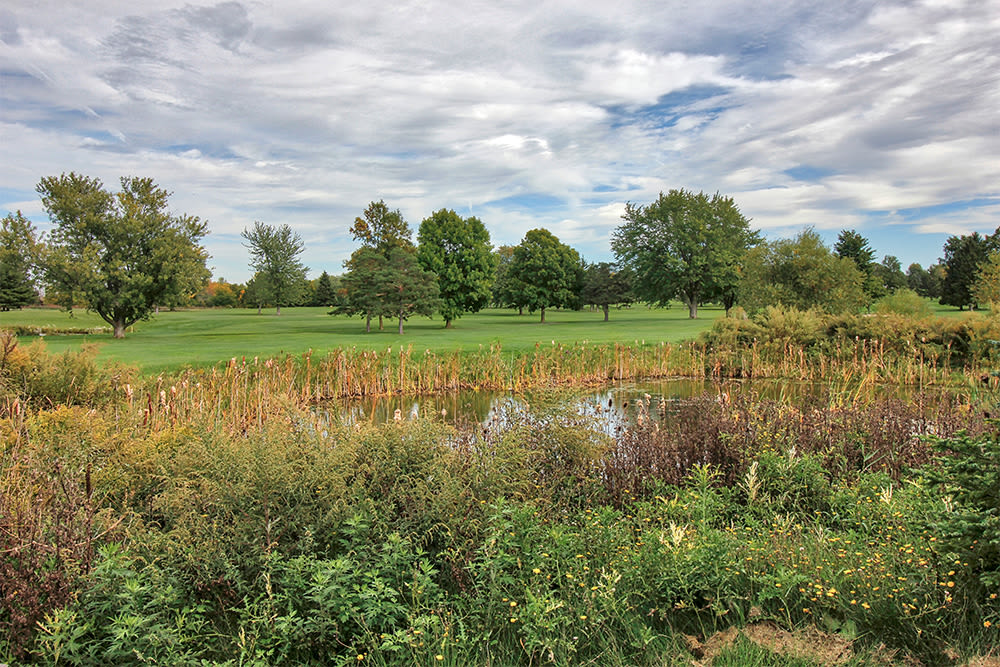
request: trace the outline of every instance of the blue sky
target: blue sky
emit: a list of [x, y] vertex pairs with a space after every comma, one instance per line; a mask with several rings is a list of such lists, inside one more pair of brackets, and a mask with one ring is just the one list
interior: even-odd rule
[[644, 204], [672, 187], [732, 195], [753, 226], [773, 240], [813, 225], [832, 245], [840, 229], [856, 228], [879, 254], [925, 265], [935, 262], [948, 235], [994, 231], [1000, 220], [1000, 3], [977, 0], [700, 2], [589, 1], [473, 2], [172, 2], [142, 3], [100, 0], [83, 3], [13, 0], [0, 8], [0, 214], [18, 209], [47, 228], [34, 187], [41, 178], [73, 170], [100, 178], [113, 189], [122, 175], [150, 176], [173, 193], [171, 210], [205, 218], [213, 233], [205, 240], [216, 275], [240, 281], [250, 277], [239, 233], [255, 221], [292, 226], [306, 241], [310, 273], [338, 273], [355, 246], [347, 230], [370, 201], [381, 199], [401, 211], [414, 229], [436, 209], [447, 208], [482, 219], [496, 244], [516, 244], [531, 228], [546, 227], [592, 262], [610, 259], [609, 239], [627, 202]]

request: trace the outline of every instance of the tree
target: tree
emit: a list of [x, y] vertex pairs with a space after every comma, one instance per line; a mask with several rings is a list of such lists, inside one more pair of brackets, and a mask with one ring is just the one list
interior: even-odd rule
[[981, 267], [987, 257], [997, 246], [996, 236], [982, 236], [975, 232], [970, 235], [949, 237], [944, 246], [944, 257], [941, 261], [943, 265], [945, 277], [941, 287], [941, 295], [939, 301], [942, 305], [956, 305], [961, 310], [967, 307], [973, 308], [977, 305], [972, 293], [972, 289]]
[[392, 247], [388, 253], [381, 274], [377, 279], [382, 303], [382, 308], [386, 315], [390, 315], [398, 318], [398, 334], [403, 335], [403, 322], [414, 314], [423, 314], [429, 316], [440, 306], [438, 282], [435, 274], [422, 269], [412, 249], [404, 247]]
[[842, 230], [838, 236], [838, 240], [834, 247], [834, 251], [838, 257], [851, 259], [862, 274], [870, 273], [875, 257], [875, 251], [871, 248], [867, 239], [853, 230]]
[[979, 304], [989, 304], [990, 311], [995, 311], [1000, 301], [1000, 251], [992, 251], [981, 265], [978, 275], [970, 291], [974, 301]]
[[[286, 224], [276, 227], [256, 222], [251, 229], [244, 229], [242, 236], [247, 242], [246, 246], [250, 251], [250, 266], [258, 273], [266, 276], [269, 290], [268, 300], [276, 306], [276, 314], [280, 315], [281, 305], [293, 303], [299, 299], [304, 287], [307, 269], [297, 257], [304, 251], [304, 245], [299, 235]], [[264, 287], [262, 282], [257, 287]]]
[[907, 286], [907, 279], [901, 268], [901, 263], [897, 257], [890, 255], [886, 255], [880, 263], [874, 265], [872, 271], [873, 276], [877, 279], [882, 289], [884, 294], [893, 294], [899, 289]]
[[933, 296], [928, 293], [931, 279], [929, 272], [924, 269], [919, 263], [912, 263], [908, 268], [906, 273], [907, 285], [911, 290], [924, 297]]
[[452, 210], [441, 209], [422, 221], [418, 233], [418, 251], [417, 258], [422, 268], [436, 274], [441, 298], [441, 314], [445, 321], [445, 328], [451, 328], [452, 322], [466, 312], [477, 312], [489, 303], [496, 267], [492, 252], [489, 232], [478, 218], [472, 217], [464, 219]]
[[44, 178], [36, 188], [55, 227], [51, 233], [46, 254], [46, 279], [60, 292], [69, 296], [63, 305], [71, 310], [75, 296], [82, 298], [87, 308], [112, 325], [115, 338], [123, 338], [127, 327], [150, 316], [156, 307], [186, 280], [185, 273], [204, 264], [207, 254], [199, 242], [207, 232], [207, 226], [196, 217], [170, 215], [167, 209], [169, 194], [148, 178], [123, 177], [118, 194], [107, 192], [99, 179], [71, 174]]
[[269, 278], [265, 273], [258, 272], [248, 281], [242, 299], [244, 305], [255, 306], [257, 309], [258, 315], [262, 313], [262, 309], [272, 304], [271, 298], [272, 292]]
[[842, 230], [838, 236], [838, 240], [834, 247], [834, 251], [838, 257], [850, 259], [854, 262], [862, 277], [862, 287], [867, 298], [865, 304], [869, 312], [872, 304], [888, 292], [883, 280], [877, 274], [877, 266], [874, 261], [875, 251], [871, 248], [867, 239], [853, 230]]
[[582, 280], [582, 270], [581, 261], [576, 250], [564, 244], [546, 229], [536, 229], [528, 232], [520, 244], [515, 248], [508, 271], [511, 285], [516, 291], [512, 296], [515, 305], [528, 308], [530, 312], [541, 310], [541, 322], [545, 323], [545, 310], [550, 307], [571, 306], [577, 301], [579, 288]]
[[[353, 238], [362, 242], [363, 246], [375, 250], [387, 260], [391, 249], [398, 247], [413, 248], [411, 237], [412, 232], [399, 210], [390, 210], [383, 200], [377, 202], [371, 202], [361, 216], [356, 218], [351, 228]], [[381, 309], [376, 309], [379, 320], [379, 330], [383, 325]], [[369, 318], [365, 328], [370, 322]], [[368, 311], [369, 316], [373, 311]]]
[[636, 297], [665, 306], [672, 298], [679, 298], [689, 308], [689, 318], [696, 318], [699, 305], [734, 290], [740, 279], [739, 267], [746, 250], [760, 242], [759, 234], [749, 229], [749, 220], [742, 215], [732, 199], [716, 194], [711, 197], [702, 192], [696, 194], [683, 190], [671, 190], [647, 206], [626, 205], [625, 221], [613, 234], [612, 247], [620, 263], [634, 270]]
[[35, 286], [35, 270], [38, 264], [39, 248], [37, 233], [33, 224], [17, 210], [16, 214], [8, 214], [0, 223], [0, 310], [5, 311], [38, 302], [38, 296]]
[[341, 280], [346, 296], [345, 301], [334, 308], [333, 314], [364, 315], [366, 319], [365, 331], [370, 334], [371, 320], [374, 316], [383, 317], [384, 307], [382, 289], [380, 282], [387, 261], [385, 255], [372, 247], [364, 246], [354, 252], [349, 260], [345, 261], [344, 265], [347, 270]]
[[312, 305], [330, 307], [336, 305], [338, 300], [333, 283], [327, 272], [323, 271], [317, 280], [312, 301]]
[[513, 263], [516, 246], [500, 246], [493, 252], [495, 267], [495, 276], [492, 288], [492, 299], [494, 304], [500, 307], [519, 308], [519, 315], [523, 315], [524, 304], [520, 302], [520, 297], [524, 292], [524, 287], [517, 279], [510, 269]]
[[602, 308], [605, 322], [609, 320], [609, 305], [631, 302], [633, 280], [631, 272], [627, 269], [620, 269], [614, 264], [606, 262], [588, 265], [585, 269], [581, 299], [584, 303], [598, 306]]
[[818, 308], [833, 313], [858, 310], [868, 299], [862, 289], [863, 278], [855, 263], [847, 257], [838, 257], [827, 248], [814, 230], [806, 229], [793, 239], [783, 239], [757, 246], [749, 251], [745, 264], [745, 276], [740, 288], [740, 302], [748, 312], [756, 312], [769, 305], [785, 305], [803, 310]]
[[388, 252], [392, 247], [412, 246], [411, 236], [412, 232], [399, 210], [390, 210], [383, 200], [377, 202], [371, 202], [364, 212], [362, 217], [357, 217], [351, 228], [352, 237], [362, 242], [366, 246], [379, 250], [384, 256], [388, 257]]

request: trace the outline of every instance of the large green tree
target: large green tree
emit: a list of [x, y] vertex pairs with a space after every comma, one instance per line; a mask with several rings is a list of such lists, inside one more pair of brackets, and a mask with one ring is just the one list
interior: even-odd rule
[[383, 312], [398, 319], [398, 334], [403, 335], [404, 321], [414, 314], [432, 315], [440, 305], [438, 281], [434, 273], [423, 270], [412, 248], [394, 247], [389, 250], [381, 274], [377, 279], [380, 290]]
[[620, 263], [633, 269], [636, 275], [634, 291], [639, 299], [665, 306], [673, 298], [678, 298], [689, 308], [689, 318], [696, 318], [699, 305], [715, 299], [724, 300], [727, 293], [733, 293], [740, 279], [739, 267], [747, 249], [759, 243], [759, 234], [749, 228], [749, 220], [742, 215], [732, 198], [691, 192], [682, 189], [661, 193], [656, 201], [644, 207], [627, 203], [622, 225], [613, 234], [612, 247]]
[[187, 279], [185, 272], [203, 269], [207, 254], [199, 242], [207, 232], [207, 226], [196, 217], [171, 215], [168, 210], [169, 193], [148, 178], [122, 177], [120, 192], [107, 192], [100, 180], [71, 173], [42, 179], [37, 190], [55, 228], [50, 233], [46, 254], [46, 278], [58, 292], [69, 295], [67, 307], [71, 309], [76, 296], [112, 326], [115, 338], [123, 338], [127, 327], [152, 315], [156, 304], [166, 301]]
[[630, 303], [632, 299], [633, 276], [630, 270], [626, 268], [620, 268], [613, 263], [601, 262], [587, 266], [584, 273], [583, 286], [580, 297], [583, 303], [602, 307], [605, 322], [609, 320], [609, 307], [613, 304]]
[[[276, 227], [256, 221], [251, 229], [244, 229], [242, 236], [247, 242], [246, 246], [250, 252], [250, 265], [256, 272], [266, 277], [266, 285], [270, 292], [267, 300], [274, 304], [278, 315], [282, 306], [296, 303], [305, 289], [307, 269], [298, 258], [305, 248], [301, 237], [286, 224]], [[261, 281], [259, 286], [264, 288], [265, 282]]]
[[0, 223], [0, 310], [4, 311], [25, 306], [37, 302], [38, 298], [35, 283], [35, 275], [39, 257], [39, 246], [37, 233], [33, 224], [17, 210], [16, 214], [8, 214]]
[[998, 228], [998, 234], [983, 236], [976, 232], [970, 235], [949, 237], [944, 246], [944, 258], [940, 261], [944, 268], [944, 278], [941, 288], [940, 304], [956, 306], [961, 310], [967, 307], [972, 308], [977, 305], [972, 289], [982, 266], [991, 252], [998, 248], [997, 237], [1000, 233]]
[[380, 282], [384, 272], [387, 261], [386, 255], [370, 246], [363, 246], [354, 252], [344, 264], [346, 271], [340, 280], [345, 294], [344, 302], [335, 305], [334, 314], [363, 315], [366, 321], [365, 332], [370, 333], [372, 318], [376, 316], [380, 318], [385, 314], [384, 291]]
[[[393, 210], [388, 207], [383, 200], [370, 202], [362, 215], [356, 218], [350, 230], [353, 238], [361, 242], [363, 246], [377, 251], [387, 260], [392, 249], [399, 247], [413, 249], [412, 230], [398, 209]], [[367, 313], [376, 312], [379, 320], [379, 331], [383, 328], [383, 313], [381, 307]], [[366, 329], [370, 321], [370, 317], [366, 323]]]
[[514, 305], [527, 308], [531, 312], [540, 309], [541, 323], [545, 322], [546, 308], [573, 306], [578, 303], [583, 271], [581, 260], [576, 250], [562, 243], [547, 229], [536, 229], [528, 232], [520, 244], [515, 249], [507, 272], [512, 288], [518, 290], [513, 295]]
[[436, 274], [441, 298], [440, 312], [445, 322], [445, 328], [450, 328], [453, 321], [466, 312], [477, 312], [489, 303], [496, 267], [489, 234], [482, 222], [476, 217], [462, 218], [454, 210], [441, 209], [422, 221], [418, 233], [418, 260], [423, 269]]
[[813, 229], [806, 229], [793, 239], [783, 239], [759, 245], [748, 252], [744, 267], [744, 280], [740, 287], [740, 302], [748, 312], [755, 312], [769, 305], [785, 305], [804, 310], [815, 308], [830, 312], [856, 311], [866, 303], [867, 298], [863, 290], [864, 279], [853, 260], [847, 257], [839, 257], [824, 245], [819, 235]]

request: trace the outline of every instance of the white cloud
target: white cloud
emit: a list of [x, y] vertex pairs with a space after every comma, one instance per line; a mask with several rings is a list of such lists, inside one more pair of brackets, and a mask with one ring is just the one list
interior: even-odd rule
[[[310, 235], [309, 266], [337, 272], [352, 246], [346, 228], [370, 200], [383, 199], [402, 210], [414, 227], [434, 209], [474, 211], [503, 242], [516, 242], [532, 227], [547, 226], [595, 261], [611, 255], [606, 244], [626, 201], [649, 202], [663, 189], [682, 187], [730, 193], [755, 225], [774, 231], [810, 225], [831, 229], [872, 224], [870, 214], [997, 197], [1000, 171], [996, 108], [1000, 108], [1000, 9], [994, 3], [849, 0], [830, 6], [799, 0], [758, 3], [719, 0], [692, 4], [550, 0], [500, 4], [478, 0], [459, 9], [441, 2], [334, 4], [302, 1], [285, 4], [169, 0], [150, 7], [112, 0], [81, 4], [16, 0], [0, 18], [0, 140], [11, 158], [0, 165], [0, 179], [14, 203], [28, 201], [40, 177], [75, 169], [115, 185], [120, 174], [150, 175], [174, 193], [173, 208], [207, 218], [214, 233], [208, 242], [220, 272], [235, 280], [247, 274], [238, 232], [255, 219], [288, 223]], [[987, 222], [975, 208], [913, 230], [915, 253], [924, 228], [977, 229]], [[566, 202], [535, 209], [516, 203], [519, 194]]]

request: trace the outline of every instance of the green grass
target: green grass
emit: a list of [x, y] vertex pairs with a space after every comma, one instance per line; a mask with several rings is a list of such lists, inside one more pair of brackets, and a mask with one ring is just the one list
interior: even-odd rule
[[[47, 335], [43, 340], [49, 352], [61, 352], [90, 342], [99, 346], [98, 360], [117, 360], [140, 367], [146, 373], [156, 373], [188, 366], [206, 366], [234, 357], [269, 357], [288, 353], [297, 355], [311, 349], [317, 354], [344, 347], [373, 348], [412, 346], [415, 351], [472, 350], [498, 342], [511, 351], [531, 348], [538, 344], [589, 342], [593, 343], [678, 341], [693, 338], [724, 313], [721, 308], [701, 307], [698, 320], [689, 320], [686, 308], [652, 309], [640, 305], [627, 309], [612, 310], [609, 322], [604, 322], [601, 311], [547, 311], [545, 324], [539, 323], [539, 314], [518, 315], [512, 310], [488, 310], [458, 319], [451, 330], [444, 329], [441, 318], [415, 317], [405, 323], [404, 336], [397, 335], [395, 320], [386, 320], [381, 332], [374, 321], [371, 334], [364, 333], [364, 319], [327, 315], [327, 308], [285, 308], [279, 317], [271, 310], [258, 315], [255, 309], [218, 309], [166, 311], [130, 329], [125, 340], [115, 340], [109, 335]], [[95, 315], [77, 310], [73, 318], [56, 309], [38, 308], [0, 314], [0, 326], [24, 324], [32, 326], [73, 327], [99, 326], [104, 323]], [[37, 341], [37, 336], [22, 337], [22, 345]]]

